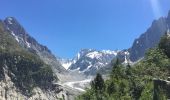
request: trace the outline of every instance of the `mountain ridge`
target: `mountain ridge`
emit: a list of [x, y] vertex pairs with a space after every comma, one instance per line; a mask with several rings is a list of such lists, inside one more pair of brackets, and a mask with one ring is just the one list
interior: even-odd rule
[[66, 92], [61, 86], [53, 84], [53, 82], [56, 82], [57, 78], [53, 72], [50, 66], [46, 64], [36, 55], [31, 52], [28, 52], [27, 49], [23, 48], [11, 33], [5, 29], [5, 27], [3, 21], [1, 21], [0, 24], [0, 75], [0, 87], [1, 93], [0, 98], [4, 100], [15, 100], [20, 99], [33, 100], [38, 99], [53, 100], [65, 97], [67, 99]]
[[[117, 58], [119, 58], [121, 62], [125, 64], [130, 63], [134, 63], [143, 58], [147, 50], [151, 48], [155, 47], [160, 40], [161, 36], [166, 32], [166, 30], [170, 28], [170, 10], [167, 17], [162, 17], [158, 19], [153, 21], [150, 27], [142, 34], [137, 38], [134, 41], [131, 47], [127, 49], [121, 50], [118, 51], [120, 52], [117, 52], [116, 56], [112, 57], [112, 59]], [[68, 65], [69, 67], [70, 65], [70, 70], [74, 70], [76, 69], [81, 72], [85, 69], [81, 69], [82, 67], [86, 65], [86, 67], [83, 67], [88, 69], [89, 64], [86, 63], [88, 62], [84, 62], [84, 65], [80, 64], [81, 63], [77, 63], [71, 64], [69, 61], [67, 65], [67, 69], [69, 69]], [[102, 71], [106, 66], [106, 69], [110, 69], [108, 68], [111, 67], [111, 64], [106, 64], [102, 66]], [[94, 59], [96, 58], [92, 59], [91, 58], [91, 62], [96, 60]], [[87, 49], [89, 50], [84, 50], [87, 51], [92, 49]], [[76, 54], [79, 55], [79, 54], [80, 53]], [[84, 60], [86, 59], [85, 57]], [[82, 66], [80, 67], [77, 66]], [[109, 61], [111, 61], [110, 59]], [[77, 68], [81, 68], [79, 69]], [[95, 72], [97, 72], [96, 70]], [[75, 63], [75, 60], [74, 61]], [[92, 71], [93, 73], [93, 70]]]
[[80, 53], [79, 51], [74, 58], [70, 60], [66, 60], [65, 63], [61, 59], [61, 63], [62, 63], [64, 67], [66, 65], [67, 70], [72, 71], [79, 71], [79, 73], [83, 73], [87, 75], [95, 74], [99, 68], [103, 67], [109, 63], [110, 63], [113, 58], [117, 55], [118, 51], [104, 50], [87, 49], [82, 49], [81, 51], [80, 49]]
[[31, 36], [26, 31], [19, 23], [14, 17], [8, 17], [3, 21], [5, 28], [6, 26], [6, 30], [10, 32], [14, 37], [19, 44], [24, 48], [28, 50], [28, 51], [33, 53], [39, 56], [46, 64], [51, 65], [53, 69], [56, 73], [65, 72], [66, 72], [65, 70], [57, 59], [47, 47], [40, 44]]
[[166, 30], [170, 28], [169, 25], [170, 27], [170, 10], [167, 17], [162, 17], [157, 20], [154, 20], [149, 28], [142, 34], [137, 38], [134, 41], [131, 47], [130, 49], [129, 47], [130, 56], [130, 60], [133, 61], [133, 62], [138, 60], [141, 59], [149, 48], [152, 48], [156, 46], [160, 40], [161, 36], [163, 36], [165, 34]]

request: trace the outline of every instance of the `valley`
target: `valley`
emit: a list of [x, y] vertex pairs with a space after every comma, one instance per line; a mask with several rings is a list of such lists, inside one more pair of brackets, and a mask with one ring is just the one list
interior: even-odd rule
[[[160, 97], [164, 99], [157, 99], [160, 100], [165, 100], [168, 96], [169, 89], [168, 80], [163, 87], [160, 84], [156, 84], [158, 85], [153, 84], [153, 79], [157, 81], [163, 81], [167, 79], [170, 74], [169, 69], [170, 63], [169, 50], [169, 45], [170, 41], [169, 37], [170, 31], [170, 10], [166, 17], [161, 17], [158, 19], [153, 21], [148, 29], [137, 38], [133, 42], [131, 47], [120, 50], [98, 50], [94, 48], [82, 48], [74, 57], [70, 59], [66, 59], [54, 54], [48, 47], [41, 44], [33, 37], [29, 34], [16, 18], [12, 17], [8, 17], [0, 21], [0, 100], [22, 100], [117, 100], [118, 97], [121, 100], [145, 100], [149, 98], [148, 100], [155, 96], [156, 98]], [[116, 43], [110, 43], [110, 45], [114, 45]], [[159, 90], [159, 88], [164, 90], [164, 91]]]

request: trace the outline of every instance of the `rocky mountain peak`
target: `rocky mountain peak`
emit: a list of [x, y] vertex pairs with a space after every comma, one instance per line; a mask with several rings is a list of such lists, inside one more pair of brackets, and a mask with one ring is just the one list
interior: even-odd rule
[[[14, 17], [7, 17], [4, 21], [5, 26], [6, 28], [15, 38], [23, 47], [27, 48], [31, 48], [31, 39], [29, 39], [33, 37], [31, 37], [27, 34], [25, 30], [18, 22]], [[35, 41], [34, 39], [33, 41]]]
[[81, 49], [79, 53], [78, 52], [79, 56], [83, 56], [90, 52], [96, 51], [93, 49]]
[[159, 41], [161, 36], [165, 33], [166, 29], [166, 19], [164, 18], [160, 18], [159, 20], [155, 20], [152, 24], [150, 28], [143, 34], [137, 39], [134, 42], [130, 52], [131, 56], [130, 54], [130, 58], [133, 62], [134, 61], [138, 60], [144, 56], [146, 50], [155, 46], [156, 46], [156, 45]]
[[26, 35], [28, 35], [24, 29], [16, 19], [17, 18], [11, 17], [7, 17], [4, 21], [5, 27], [6, 25], [7, 30], [11, 30], [14, 34], [21, 37], [25, 37], [26, 39]]
[[80, 53], [79, 51], [76, 56], [71, 60], [60, 60], [63, 66], [65, 66], [66, 69], [73, 71], [79, 71], [79, 73], [83, 73], [87, 75], [91, 75], [96, 73], [99, 68], [103, 67], [111, 62], [111, 61], [115, 56], [116, 58], [116, 56], [119, 51], [104, 50], [98, 51], [100, 50], [90, 49], [82, 49], [81, 51], [80, 49]]
[[167, 17], [162, 17], [157, 20], [154, 20], [152, 23], [152, 24], [148, 30], [142, 34], [139, 38], [135, 39], [135, 40], [132, 46], [129, 50], [131, 51], [129, 51], [130, 53], [130, 60], [134, 62], [142, 58], [142, 56], [143, 58], [146, 52], [149, 48], [152, 48], [156, 46], [160, 40], [161, 36], [166, 32], [170, 25], [170, 10], [169, 13]]
[[57, 72], [65, 72], [65, 70], [57, 59], [46, 46], [42, 45], [36, 41], [33, 37], [29, 35], [23, 27], [16, 19], [17, 18], [11, 17], [7, 17], [3, 22], [6, 29], [15, 39], [22, 47], [30, 52], [34, 53], [34, 54], [39, 56], [46, 64], [51, 65], [54, 71]]
[[13, 17], [8, 17], [3, 21], [9, 24], [19, 24], [15, 18]]

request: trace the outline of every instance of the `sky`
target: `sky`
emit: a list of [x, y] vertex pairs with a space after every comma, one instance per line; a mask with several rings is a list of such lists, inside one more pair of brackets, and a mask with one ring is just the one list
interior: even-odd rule
[[75, 56], [77, 52], [82, 49], [111, 50], [120, 50], [128, 48], [132, 46], [134, 39], [139, 37], [143, 33], [150, 27], [153, 20], [157, 19], [162, 16], [167, 16], [168, 12], [170, 9], [170, 0], [0, 0], [0, 19], [4, 19], [7, 17], [15, 17], [32, 37], [33, 37], [40, 43], [47, 46], [56, 56], [63, 58], [71, 58]]

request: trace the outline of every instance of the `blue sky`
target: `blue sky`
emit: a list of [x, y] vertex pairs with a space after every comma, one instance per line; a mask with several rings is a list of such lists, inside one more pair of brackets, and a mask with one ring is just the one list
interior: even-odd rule
[[23, 25], [27, 32], [42, 44], [46, 45], [56, 55], [60, 57], [67, 58], [72, 58], [80, 49], [87, 48], [91, 48], [99, 50], [106, 49], [115, 50], [129, 48], [132, 44], [134, 39], [140, 36], [140, 34], [144, 33], [151, 24], [153, 20], [158, 18], [161, 16], [166, 16], [170, 7], [170, 0], [0, 0], [0, 19], [4, 19], [5, 17], [10, 16], [14, 17]]

